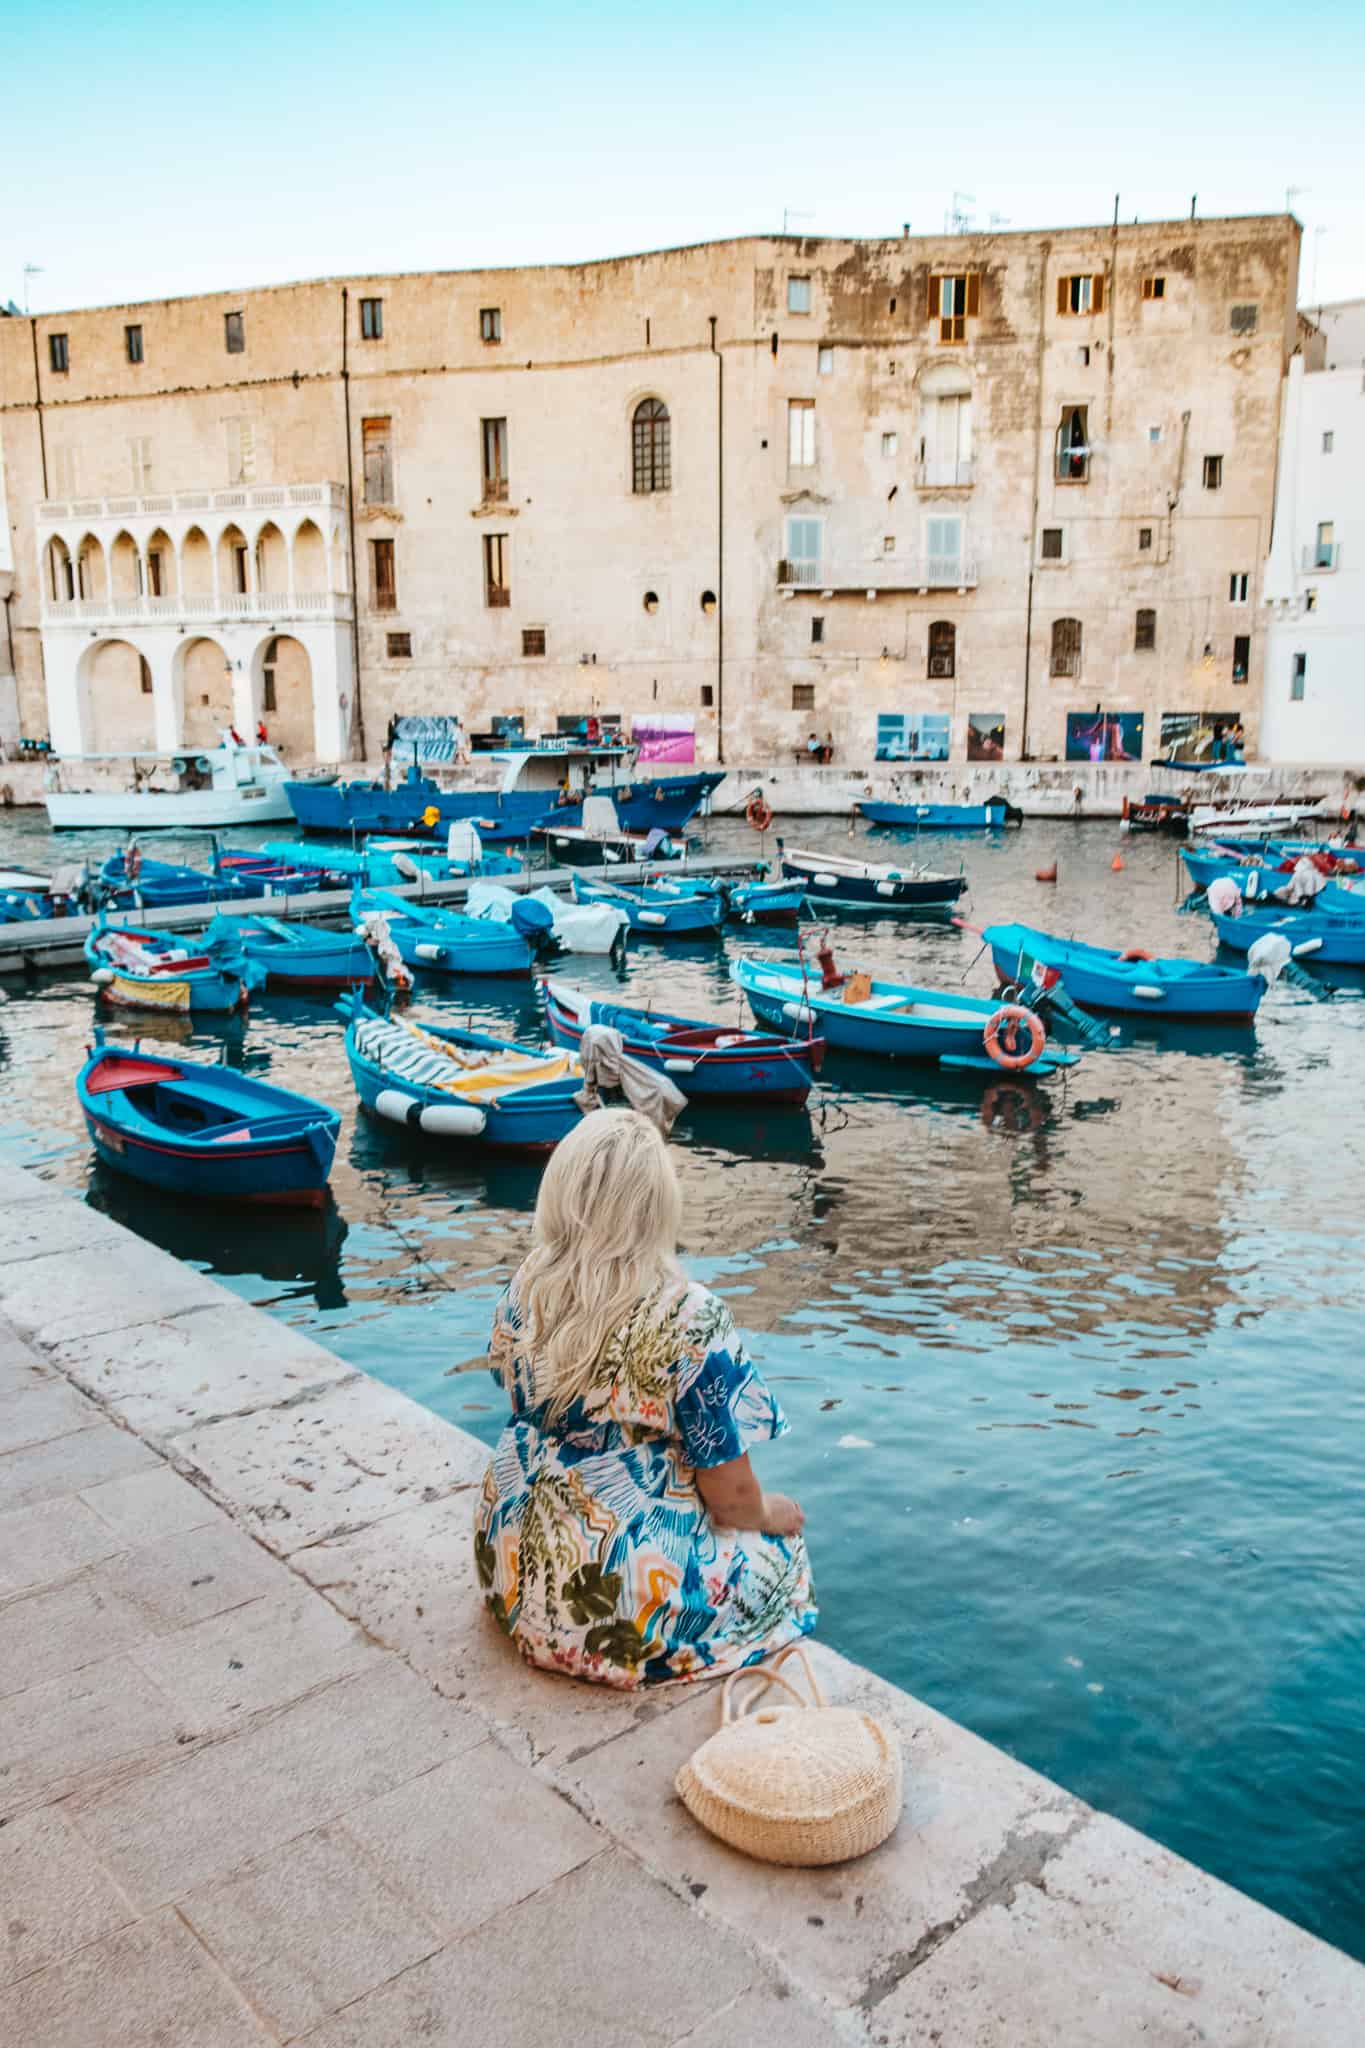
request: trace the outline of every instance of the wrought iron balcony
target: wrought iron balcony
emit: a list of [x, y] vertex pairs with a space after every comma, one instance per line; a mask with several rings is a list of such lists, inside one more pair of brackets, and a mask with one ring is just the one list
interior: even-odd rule
[[957, 489], [970, 487], [974, 481], [974, 465], [971, 460], [951, 461], [926, 460], [916, 464], [915, 481], [918, 489]]
[[776, 567], [778, 590], [841, 593], [913, 592], [940, 589], [975, 589], [980, 578], [976, 558], [958, 553], [915, 556], [904, 554], [880, 554], [858, 559], [845, 556], [816, 562], [781, 560]]

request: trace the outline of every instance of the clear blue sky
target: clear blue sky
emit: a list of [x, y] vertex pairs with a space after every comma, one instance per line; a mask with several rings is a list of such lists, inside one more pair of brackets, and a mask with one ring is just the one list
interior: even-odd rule
[[23, 303], [25, 263], [44, 266], [28, 287], [34, 310], [51, 310], [330, 274], [571, 260], [778, 228], [786, 206], [803, 232], [869, 234], [941, 230], [956, 187], [973, 195], [979, 225], [998, 213], [1016, 227], [1109, 219], [1117, 190], [1124, 218], [1184, 217], [1197, 190], [1202, 214], [1280, 211], [1289, 185], [1306, 231], [1301, 298], [1365, 296], [1365, 3], [1327, 0], [1298, 13], [1255, 0], [1239, 5], [971, 4], [938, 7], [698, 1], [675, 9], [623, 4], [419, 5], [410, 0], [222, 4], [0, 0], [0, 66], [6, 82], [0, 196], [0, 298]]

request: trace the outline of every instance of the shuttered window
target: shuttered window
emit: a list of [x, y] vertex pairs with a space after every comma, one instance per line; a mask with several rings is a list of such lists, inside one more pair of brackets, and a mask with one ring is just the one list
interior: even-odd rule
[[815, 465], [815, 407], [814, 400], [789, 400], [788, 407], [789, 443], [788, 461], [791, 468], [808, 467]]
[[1059, 315], [1072, 316], [1099, 315], [1104, 309], [1105, 280], [1102, 273], [1089, 274], [1081, 273], [1059, 277], [1057, 289], [1057, 311]]
[[391, 611], [397, 608], [396, 595], [395, 543], [392, 538], [383, 538], [370, 541], [371, 563], [372, 605], [376, 611]]
[[1053, 677], [1074, 678], [1079, 676], [1081, 667], [1082, 629], [1080, 620], [1065, 618], [1053, 621], [1050, 670]]
[[485, 500], [502, 501], [508, 498], [508, 442], [506, 417], [486, 418], [481, 421], [482, 471], [483, 496]]
[[933, 274], [929, 277], [927, 318], [938, 323], [938, 338], [941, 343], [954, 344], [966, 341], [966, 320], [979, 317], [980, 273], [960, 274]]
[[490, 608], [507, 608], [510, 604], [510, 558], [509, 537], [504, 534], [489, 534], [483, 538], [485, 601]]
[[1156, 613], [1154, 609], [1142, 608], [1136, 612], [1134, 651], [1154, 651], [1156, 646]]
[[364, 502], [371, 505], [388, 505], [394, 502], [391, 424], [391, 417], [386, 416], [362, 419], [362, 445]]
[[225, 313], [225, 346], [228, 353], [244, 353], [244, 316], [241, 310]]

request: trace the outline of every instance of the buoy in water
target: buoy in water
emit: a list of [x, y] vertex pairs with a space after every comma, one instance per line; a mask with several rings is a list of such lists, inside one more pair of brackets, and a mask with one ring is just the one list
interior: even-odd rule
[[1111, 871], [1119, 871], [1124, 869], [1125, 864], [1120, 853], [1116, 852], [1111, 862]]
[[1049, 883], [1056, 883], [1058, 875], [1058, 867], [1055, 860], [1051, 865], [1035, 870], [1035, 879], [1040, 882]]

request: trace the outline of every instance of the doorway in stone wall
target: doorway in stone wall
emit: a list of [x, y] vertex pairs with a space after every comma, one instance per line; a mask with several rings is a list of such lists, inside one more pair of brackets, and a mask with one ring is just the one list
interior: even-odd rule
[[176, 664], [180, 746], [202, 752], [219, 744], [222, 731], [234, 725], [232, 676], [223, 648], [213, 639], [200, 637], [187, 641], [180, 650]]
[[304, 645], [292, 636], [278, 635], [265, 642], [259, 654], [259, 669], [254, 696], [259, 720], [265, 724], [270, 742], [291, 758], [312, 757], [315, 751], [313, 689], [310, 658]]

